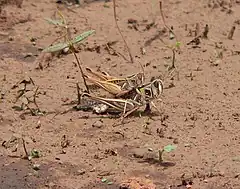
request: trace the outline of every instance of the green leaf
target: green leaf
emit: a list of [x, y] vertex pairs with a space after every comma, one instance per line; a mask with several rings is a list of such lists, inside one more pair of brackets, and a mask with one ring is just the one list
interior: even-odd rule
[[176, 47], [178, 47], [179, 48], [181, 44], [178, 40], [176, 43]]
[[62, 20], [55, 20], [48, 18], [43, 18], [50, 24], [62, 26], [64, 24]]
[[39, 158], [40, 156], [40, 152], [35, 149], [34, 149], [30, 152], [30, 156], [33, 158]]
[[108, 181], [107, 180], [106, 178], [102, 178], [101, 181], [102, 182], [104, 183]]
[[94, 30], [90, 30], [88, 31], [87, 31], [77, 36], [72, 40], [71, 41], [72, 44], [78, 43], [86, 38], [91, 35], [96, 31]]
[[164, 151], [166, 152], [170, 152], [176, 149], [178, 147], [174, 145], [168, 145], [164, 147]]
[[67, 43], [58, 43], [58, 44], [50, 46], [44, 49], [42, 52], [56, 52], [64, 49], [65, 48], [69, 46]]
[[111, 185], [114, 183], [111, 181], [106, 184]]
[[[67, 42], [63, 42], [56, 44], [48, 47], [43, 50], [43, 52], [53, 52], [51, 53], [56, 52], [62, 50], [69, 46], [69, 43]], [[73, 44], [78, 43], [86, 38], [95, 32], [95, 30], [92, 30], [85, 32], [76, 37], [70, 41], [70, 44]]]

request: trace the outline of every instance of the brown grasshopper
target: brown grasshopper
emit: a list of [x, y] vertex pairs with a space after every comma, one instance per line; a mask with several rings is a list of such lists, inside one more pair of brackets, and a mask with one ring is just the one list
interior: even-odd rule
[[155, 99], [158, 99], [160, 94], [162, 94], [163, 89], [162, 80], [158, 79], [153, 80], [153, 81], [136, 88], [132, 89], [131, 93], [130, 93], [132, 98], [121, 99], [107, 98], [98, 97], [87, 93], [83, 93], [81, 96], [81, 99], [86, 98], [90, 99], [92, 101], [98, 102], [98, 105], [93, 107], [93, 110], [97, 113], [103, 113], [108, 112], [109, 108], [113, 109], [121, 113], [122, 113], [122, 118], [126, 117], [141, 107], [150, 103], [159, 111], [152, 101]]
[[86, 80], [109, 92], [111, 94], [115, 95], [116, 97], [120, 97], [126, 93], [130, 92], [128, 91], [134, 88], [142, 85], [143, 83], [144, 76], [143, 73], [139, 73], [128, 76], [125, 78], [119, 78], [112, 76], [105, 72], [99, 73], [101, 72], [95, 72], [89, 68], [86, 68], [86, 71], [96, 77], [96, 78], [90, 76], [85, 74], [85, 76]]

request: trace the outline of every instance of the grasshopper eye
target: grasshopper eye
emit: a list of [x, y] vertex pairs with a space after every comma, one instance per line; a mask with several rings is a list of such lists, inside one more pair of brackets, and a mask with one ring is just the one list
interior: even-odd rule
[[147, 96], [151, 96], [152, 94], [151, 90], [145, 89], [145, 95]]
[[155, 80], [153, 83], [154, 87], [159, 88], [160, 84], [158, 80]]

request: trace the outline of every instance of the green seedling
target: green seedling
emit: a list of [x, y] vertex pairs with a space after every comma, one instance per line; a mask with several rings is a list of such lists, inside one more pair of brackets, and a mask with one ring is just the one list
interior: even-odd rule
[[86, 90], [89, 94], [89, 90], [85, 80], [82, 68], [80, 64], [80, 62], [82, 62], [80, 58], [78, 59], [74, 45], [82, 41], [95, 32], [95, 30], [90, 30], [83, 33], [79, 35], [74, 38], [71, 38], [71, 35], [69, 27], [66, 20], [60, 11], [57, 12], [60, 17], [60, 19], [58, 20], [53, 20], [48, 18], [44, 19], [48, 21], [48, 23], [52, 24], [61, 28], [63, 32], [63, 35], [61, 36], [53, 42], [53, 43], [57, 40], [63, 38], [64, 38], [64, 41], [50, 46], [44, 49], [43, 52], [54, 53], [59, 51], [61, 52], [62, 50], [68, 52], [69, 49], [73, 54], [76, 60], [83, 79], [85, 87], [86, 87]]
[[177, 47], [175, 48], [180, 48], [181, 42], [177, 41], [175, 46]]
[[159, 162], [162, 163], [163, 161], [163, 153], [166, 152], [170, 152], [176, 149], [178, 147], [174, 145], [167, 145], [166, 147], [165, 145], [163, 149], [159, 149], [158, 154], [159, 152]]
[[61, 42], [50, 46], [44, 49], [43, 52], [48, 52], [52, 53], [55, 52], [60, 51], [68, 47], [70, 48], [74, 46], [73, 45], [78, 43], [82, 41], [95, 32], [95, 30], [90, 30], [83, 33], [79, 35], [72, 39], [70, 36], [71, 36], [68, 24], [66, 20], [60, 11], [57, 12], [60, 17], [60, 19], [54, 20], [49, 18], [45, 18], [46, 21], [50, 24], [60, 27], [64, 32], [64, 34], [60, 37], [58, 38], [63, 38], [65, 39], [64, 42]]
[[31, 149], [30, 155], [28, 157], [29, 161], [30, 160], [33, 158], [39, 158], [40, 156], [40, 152], [38, 150], [34, 149], [32, 151]]
[[101, 180], [102, 183], [106, 183], [108, 185], [112, 185], [113, 183], [114, 182], [107, 180], [109, 179], [103, 178]]
[[68, 42], [64, 42], [58, 43], [54, 45], [48, 47], [43, 50], [43, 52], [56, 52], [64, 49], [70, 46], [71, 45], [76, 44], [82, 41], [88, 37], [88, 36], [92, 35], [95, 31], [96, 30], [91, 30], [87, 31], [77, 36], [73, 39]]

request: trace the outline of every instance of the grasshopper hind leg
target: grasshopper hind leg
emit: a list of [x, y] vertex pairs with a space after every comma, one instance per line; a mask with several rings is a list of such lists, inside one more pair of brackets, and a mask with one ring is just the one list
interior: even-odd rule
[[147, 103], [145, 108], [144, 113], [148, 115], [152, 113], [151, 107], [150, 104], [156, 109], [159, 114], [161, 114], [161, 112], [153, 102], [148, 102], [150, 103]]
[[150, 103], [147, 103], [145, 108], [144, 113], [148, 114], [152, 112], [151, 111]]

